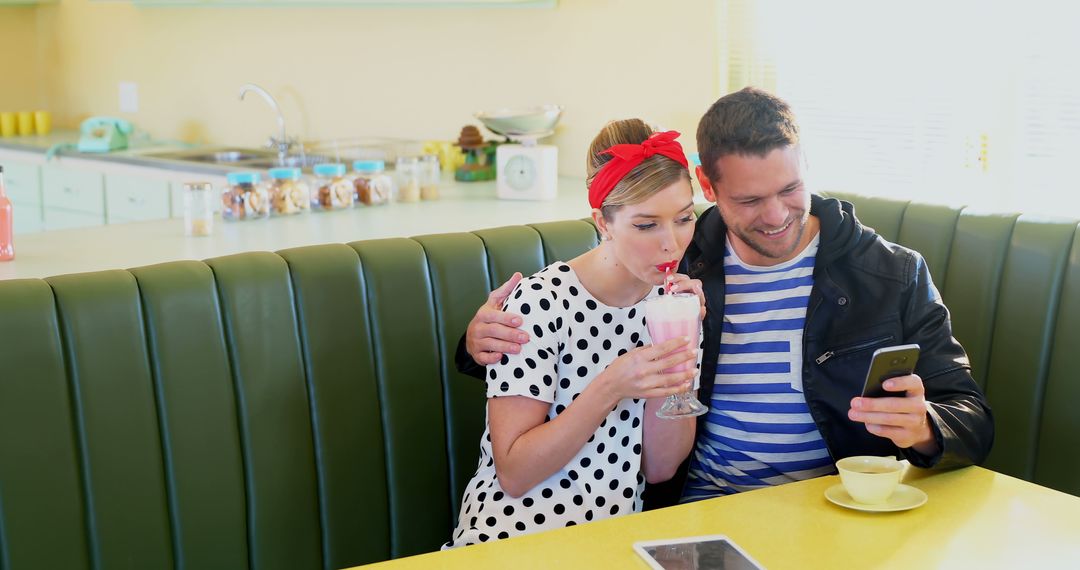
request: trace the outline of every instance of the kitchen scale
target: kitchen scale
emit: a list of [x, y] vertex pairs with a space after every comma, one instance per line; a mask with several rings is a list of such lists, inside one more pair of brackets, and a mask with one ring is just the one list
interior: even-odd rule
[[522, 109], [504, 109], [491, 112], [479, 112], [474, 115], [491, 131], [512, 140], [515, 144], [499, 144], [496, 150], [496, 178], [497, 196], [502, 199], [551, 200], [557, 197], [558, 154], [556, 146], [537, 144], [538, 139], [550, 136], [562, 113], [562, 107], [556, 104]]

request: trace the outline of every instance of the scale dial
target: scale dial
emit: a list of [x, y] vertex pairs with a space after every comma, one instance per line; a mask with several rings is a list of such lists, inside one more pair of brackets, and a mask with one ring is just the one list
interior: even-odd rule
[[549, 200], [556, 198], [558, 181], [558, 162], [557, 147], [549, 145], [528, 146], [516, 144], [499, 144], [496, 150], [496, 194], [499, 198], [517, 200]]
[[519, 191], [523, 191], [528, 190], [533, 187], [536, 181], [536, 167], [534, 161], [529, 157], [522, 155], [517, 155], [510, 158], [506, 163], [503, 174], [508, 185], [513, 189]]

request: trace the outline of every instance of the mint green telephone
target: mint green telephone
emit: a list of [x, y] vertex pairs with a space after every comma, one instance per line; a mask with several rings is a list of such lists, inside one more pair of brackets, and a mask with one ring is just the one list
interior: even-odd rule
[[100, 116], [87, 119], [81, 125], [81, 137], [77, 146], [78, 152], [107, 152], [126, 149], [128, 145], [128, 136], [133, 130], [132, 124], [126, 120], [117, 118]]

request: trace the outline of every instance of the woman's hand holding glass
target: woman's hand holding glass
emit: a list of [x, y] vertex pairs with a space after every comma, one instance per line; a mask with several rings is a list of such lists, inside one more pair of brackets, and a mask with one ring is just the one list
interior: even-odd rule
[[[609, 395], [615, 402], [629, 398], [662, 398], [689, 390], [696, 375], [696, 364], [697, 347], [691, 346], [688, 338], [675, 338], [656, 345], [650, 345], [636, 348], [615, 359], [595, 380]], [[689, 370], [665, 372], [681, 364], [690, 363]]]
[[[680, 274], [668, 274], [665, 279], [665, 294], [649, 298], [645, 303], [646, 320], [652, 341], [659, 342], [677, 336], [686, 336], [690, 338], [690, 343], [696, 347], [700, 340], [701, 322], [705, 315], [705, 300], [701, 282]], [[669, 419], [698, 416], [707, 412], [707, 408], [696, 397], [691, 389], [682, 393], [670, 396], [656, 413], [658, 417]], [[696, 362], [688, 367], [696, 370]]]

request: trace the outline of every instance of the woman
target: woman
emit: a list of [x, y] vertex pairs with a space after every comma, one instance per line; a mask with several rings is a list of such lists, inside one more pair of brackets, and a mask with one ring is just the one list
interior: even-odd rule
[[[591, 143], [588, 160], [589, 201], [602, 241], [597, 247], [566, 263], [556, 262], [519, 283], [502, 308], [524, 316], [523, 328], [533, 336], [519, 354], [508, 354], [487, 370], [487, 429], [482, 440], [479, 468], [466, 489], [458, 524], [448, 548], [576, 524], [641, 510], [643, 483], [668, 480], [692, 449], [695, 432], [694, 419], [663, 420], [654, 415], [665, 397], [690, 389], [697, 370], [666, 373], [662, 371], [697, 358], [697, 350], [685, 337], [651, 347], [644, 319], [644, 299], [659, 294], [666, 275], [656, 267], [679, 260], [692, 238], [695, 220], [691, 185], [685, 157], [674, 132], [654, 133], [643, 121], [635, 119], [609, 123]], [[700, 292], [700, 283], [678, 274], [672, 281], [675, 290]]]

